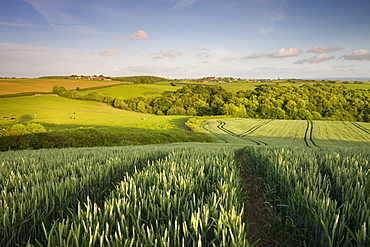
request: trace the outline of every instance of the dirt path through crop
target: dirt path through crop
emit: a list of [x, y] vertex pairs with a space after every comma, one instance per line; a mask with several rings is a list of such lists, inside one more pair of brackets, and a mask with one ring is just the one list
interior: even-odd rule
[[249, 236], [248, 234], [249, 243], [252, 244], [258, 241], [254, 246], [261, 247], [277, 247], [283, 246], [282, 242], [283, 232], [276, 222], [273, 222], [273, 213], [265, 199], [262, 183], [256, 174], [255, 174], [250, 166], [243, 157], [239, 157], [238, 162], [241, 166], [240, 174], [244, 185], [243, 192], [246, 199], [244, 209], [245, 218], [248, 223], [249, 221]]

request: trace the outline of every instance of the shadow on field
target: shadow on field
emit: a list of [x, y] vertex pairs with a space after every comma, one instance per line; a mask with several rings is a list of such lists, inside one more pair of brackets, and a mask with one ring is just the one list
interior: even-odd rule
[[165, 91], [160, 94], [162, 95], [166, 95], [170, 93], [173, 93], [173, 91]]
[[55, 126], [49, 125], [43, 125], [48, 130], [52, 129], [54, 130], [41, 133], [14, 135], [0, 137], [0, 151], [27, 149], [56, 148], [81, 147], [108, 146], [144, 145], [151, 144], [160, 144], [180, 142], [211, 142], [210, 137], [205, 134], [199, 133], [189, 133], [182, 130], [175, 129], [167, 130], [154, 130], [146, 129], [103, 126], [80, 126], [82, 125]]
[[[78, 128], [83, 127], [92, 127], [98, 130], [115, 133], [138, 132], [185, 132], [183, 131], [189, 132], [190, 130], [185, 124], [189, 117], [182, 117], [184, 118], [168, 119], [166, 121], [167, 125], [172, 127], [165, 129], [149, 129], [138, 127], [111, 126], [109, 125], [94, 125], [94, 123], [88, 124], [54, 124], [39, 122], [39, 124], [43, 125], [46, 129], [50, 130], [69, 130]], [[25, 123], [33, 119], [30, 115], [31, 119], [22, 121]], [[146, 121], [144, 118], [143, 122]]]
[[20, 123], [25, 123], [29, 122], [34, 119], [33, 116], [30, 115], [30, 114], [26, 114], [22, 116], [16, 119], [18, 120], [15, 122]]

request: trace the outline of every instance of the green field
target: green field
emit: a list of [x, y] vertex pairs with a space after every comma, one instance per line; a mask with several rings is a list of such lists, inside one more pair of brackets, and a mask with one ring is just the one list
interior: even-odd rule
[[[183, 86], [173, 86], [169, 84], [172, 82], [165, 81], [163, 82], [158, 82], [151, 84], [139, 84], [133, 83], [125, 85], [121, 85], [102, 89], [94, 90], [106, 95], [109, 95], [113, 97], [133, 98], [136, 97], [152, 97], [161, 96], [167, 93], [173, 92], [182, 87]], [[92, 91], [80, 91], [80, 93], [86, 94]]]
[[282, 147], [299, 147], [318, 148], [341, 147], [370, 147], [370, 123], [339, 122], [335, 121], [317, 121], [295, 120], [277, 120], [243, 119], [210, 119], [201, 122], [200, 128], [210, 134], [216, 142], [241, 143], [248, 145]]
[[38, 95], [33, 96], [10, 98], [0, 98], [0, 105], [2, 106], [0, 110], [0, 125], [6, 125], [20, 123], [29, 123], [27, 122], [39, 123], [50, 129], [64, 129], [73, 128], [81, 126], [90, 126], [102, 129], [108, 129], [117, 131], [121, 128], [151, 129], [164, 130], [175, 129], [179, 131], [188, 118], [183, 116], [160, 116], [121, 110], [102, 103], [87, 101], [82, 101], [64, 98], [54, 95]]
[[198, 144], [188, 145], [162, 145], [135, 147], [94, 148], [5, 152], [1, 153], [0, 186], [2, 190], [0, 197], [0, 245], [5, 247], [32, 244], [36, 246], [165, 246], [248, 246], [246, 235], [247, 231], [243, 217], [243, 206], [239, 173], [234, 161], [235, 146], [214, 145], [206, 147]]
[[[328, 149], [289, 148], [247, 147], [243, 144], [209, 144], [190, 143], [125, 147], [106, 147], [11, 151], [0, 153], [0, 187], [3, 191], [0, 195], [0, 246], [6, 246], [195, 246], [226, 246], [247, 247], [256, 242], [268, 244], [266, 239], [247, 233], [260, 221], [245, 218], [250, 212], [243, 212], [244, 204], [257, 202], [250, 200], [250, 192], [255, 184], [248, 184], [240, 178], [250, 175], [246, 173], [241, 174], [243, 167], [251, 167], [269, 187], [266, 193], [273, 202], [269, 207], [274, 206], [279, 218], [279, 232], [288, 238], [281, 241], [282, 246], [368, 246], [370, 239], [367, 224], [370, 219], [369, 177], [369, 153], [367, 148]], [[265, 228], [277, 232], [269, 223], [263, 222]]]

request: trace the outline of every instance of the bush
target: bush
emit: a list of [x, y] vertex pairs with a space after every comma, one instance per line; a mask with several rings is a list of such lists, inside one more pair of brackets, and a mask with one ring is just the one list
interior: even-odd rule
[[10, 126], [1, 126], [0, 129], [0, 136], [7, 136], [22, 135], [39, 133], [43, 133], [47, 131], [41, 124], [33, 123], [28, 123], [27, 125], [21, 124], [17, 124]]

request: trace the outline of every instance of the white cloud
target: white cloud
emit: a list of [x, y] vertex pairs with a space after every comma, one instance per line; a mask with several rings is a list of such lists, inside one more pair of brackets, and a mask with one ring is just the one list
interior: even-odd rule
[[196, 57], [200, 57], [201, 58], [206, 59], [210, 57], [211, 57], [211, 53], [207, 52], [202, 52], [198, 54], [197, 53]]
[[143, 48], [141, 49], [135, 50], [134, 53], [140, 53], [145, 51], [145, 49]]
[[257, 14], [257, 19], [253, 22], [257, 23], [256, 27], [259, 32], [263, 34], [267, 34], [271, 32], [277, 31], [276, 27], [277, 23], [285, 19], [285, 10], [287, 6], [287, 0], [248, 0], [245, 2], [249, 5], [246, 7], [250, 7], [255, 10], [255, 14]]
[[346, 54], [341, 57], [347, 60], [366, 60], [370, 61], [370, 51], [368, 50], [363, 49], [359, 49], [360, 50], [351, 51]]
[[37, 25], [36, 25], [25, 23], [22, 21], [18, 21], [16, 22], [0, 22], [0, 25], [15, 27], [37, 27]]
[[[82, 19], [81, 15], [74, 14], [72, 13], [78, 12], [77, 9], [79, 7], [76, 3], [76, 1], [70, 0], [22, 0], [32, 6], [35, 11], [42, 15], [52, 28], [58, 31], [71, 33], [75, 33], [89, 35], [97, 35], [102, 33], [95, 28], [90, 26]], [[79, 11], [85, 11], [85, 9], [79, 9]]]
[[175, 6], [175, 8], [179, 8], [191, 6], [195, 4], [201, 0], [175, 0], [175, 2], [177, 2]]
[[203, 59], [207, 59], [212, 56], [212, 54], [211, 50], [205, 47], [194, 47], [191, 49], [195, 51], [198, 53], [194, 56], [196, 57], [203, 58]]
[[111, 71], [113, 74], [126, 75], [150, 75], [165, 76], [177, 78], [179, 74], [183, 73], [183, 67], [169, 66], [157, 65], [151, 66], [153, 65], [137, 64], [132, 64], [124, 67], [119, 68], [115, 68]]
[[224, 61], [232, 61], [235, 59], [232, 57], [225, 57], [221, 60]]
[[178, 58], [183, 56], [183, 52], [169, 49], [163, 49], [158, 53], [154, 53], [150, 54], [152, 55], [154, 59], [161, 59], [168, 58], [173, 59]]
[[295, 56], [302, 54], [302, 50], [301, 49], [293, 48], [288, 49], [284, 48], [280, 48], [277, 52], [273, 53], [260, 52], [254, 53], [245, 57], [242, 58], [245, 59], [255, 59], [263, 57], [279, 58]]
[[68, 13], [67, 14], [67, 9], [71, 8], [71, 6], [69, 6], [68, 1], [48, 0], [24, 0], [25, 2], [29, 4], [40, 14], [49, 22], [54, 24], [73, 25], [77, 24], [80, 25], [82, 24], [80, 18]]
[[269, 54], [270, 53], [262, 52], [256, 52], [258, 53], [254, 53], [245, 57], [242, 58], [245, 59], [255, 59], [263, 57], [267, 57]]
[[314, 46], [312, 49], [307, 51], [307, 52], [316, 53], [323, 53], [334, 52], [340, 50], [344, 49], [339, 47], [335, 47], [329, 46], [330, 47], [323, 46], [317, 47], [319, 46]]
[[209, 49], [205, 47], [194, 47], [191, 49], [195, 50], [204, 51], [209, 51]]
[[93, 55], [97, 54], [103, 56], [112, 56], [117, 54], [118, 53], [117, 48], [113, 48], [112, 50], [104, 50], [96, 52], [92, 52], [89, 54]]
[[278, 51], [267, 56], [275, 58], [286, 57], [297, 56], [301, 54], [302, 52], [302, 50], [301, 49], [293, 48], [288, 49], [282, 48]]
[[270, 19], [270, 20], [268, 24], [263, 26], [259, 28], [260, 33], [265, 34], [272, 32], [277, 31], [275, 27], [275, 23], [284, 19], [286, 17], [283, 15], [278, 15], [276, 16]]
[[141, 39], [146, 40], [150, 39], [150, 38], [146, 31], [140, 30], [139, 29], [136, 33], [131, 36], [126, 37], [124, 36], [117, 36], [111, 39], [113, 41], [124, 41], [137, 39]]
[[319, 63], [330, 60], [335, 58], [335, 56], [328, 56], [325, 54], [320, 54], [318, 55], [310, 58], [304, 59], [300, 59], [295, 62], [294, 63], [294, 64], [298, 64], [311, 63], [311, 64], [315, 63]]

